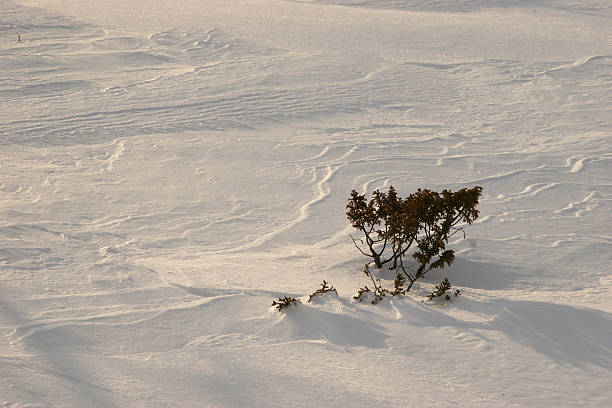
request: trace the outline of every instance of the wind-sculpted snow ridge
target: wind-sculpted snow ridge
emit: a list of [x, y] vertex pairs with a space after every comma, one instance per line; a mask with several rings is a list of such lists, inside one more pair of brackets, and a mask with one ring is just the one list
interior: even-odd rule
[[[181, 7], [166, 1], [21, 0], [0, 2], [0, 250], [0, 407], [268, 407], [272, 406], [505, 407], [612, 407], [612, 298], [610, 214], [612, 210], [612, 54], [609, 4], [598, 0], [519, 2], [320, 1], [298, 2], [275, 0], [183, 2]], [[374, 306], [353, 301], [359, 287], [368, 284], [363, 273], [365, 258], [354, 249], [345, 210], [351, 189], [366, 193], [392, 186], [403, 196], [422, 188], [437, 190], [483, 186], [479, 218], [448, 245], [457, 252], [452, 267], [431, 272], [405, 296], [389, 297]], [[434, 303], [426, 296], [445, 276], [462, 295]], [[324, 278], [339, 292], [307, 300]], [[286, 295], [302, 301], [279, 312], [271, 302]], [[389, 287], [394, 271], [371, 269]]]
[[[232, 38], [226, 38], [213, 28], [197, 32], [183, 32], [176, 30], [151, 34], [148, 38], [117, 36], [99, 30], [94, 34], [83, 31], [85, 26], [66, 18], [62, 30], [70, 30], [61, 38], [48, 39], [47, 32], [51, 31], [58, 36], [63, 33], [45, 25], [32, 27], [13, 24], [16, 30], [22, 27], [23, 41], [3, 50], [0, 67], [8, 78], [1, 84], [2, 104], [13, 109], [3, 112], [1, 132], [7, 136], [2, 138], [2, 143], [56, 144], [95, 143], [133, 134], [137, 128], [139, 132], [169, 133], [194, 129], [214, 129], [230, 127], [251, 127], [245, 123], [249, 118], [240, 118], [234, 106], [254, 106], [257, 100], [264, 114], [251, 118], [255, 121], [265, 119], [265, 100], [284, 99], [284, 92], [268, 95], [254, 89], [249, 91], [241, 82], [237, 71], [231, 74], [247, 58], [254, 57], [247, 63], [257, 65], [257, 58], [264, 62], [278, 53], [263, 50], [251, 51], [242, 47]], [[43, 22], [55, 18], [37, 10], [26, 14], [42, 15]], [[184, 97], [176, 101], [177, 86], [184, 89]], [[176, 117], [176, 112], [181, 112], [181, 118]], [[219, 72], [227, 76], [220, 79]], [[25, 13], [17, 6], [17, 12]]]
[[289, 0], [294, 2], [315, 3], [330, 5], [336, 5], [352, 7], [360, 7], [374, 9], [387, 9], [413, 11], [438, 12], [460, 12], [464, 13], [493, 8], [508, 8], [525, 7], [532, 8], [547, 7], [584, 12], [597, 13], [603, 10], [609, 11], [611, 7], [608, 1], [600, 0], [586, 0], [578, 2], [571, 1], [547, 0], [523, 0], [510, 2], [502, 0], [384, 0]]

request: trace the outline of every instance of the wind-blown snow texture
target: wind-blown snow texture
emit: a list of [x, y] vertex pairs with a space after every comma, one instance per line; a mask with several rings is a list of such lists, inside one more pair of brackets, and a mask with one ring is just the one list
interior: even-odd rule
[[[0, 407], [275, 407], [279, 406], [500, 407], [612, 406], [612, 278], [610, 268], [612, 249], [612, 8], [608, 0], [468, 1], [331, 0], [169, 1], [2, 0], [0, 10]], [[453, 243], [458, 258], [452, 267], [432, 274], [408, 296], [389, 299], [373, 307], [350, 300], [366, 281], [361, 269], [367, 260], [354, 249], [343, 210], [351, 188], [367, 192], [392, 184], [403, 195], [420, 188], [484, 187], [480, 219]], [[270, 305], [276, 296], [307, 296], [324, 278], [340, 291], [278, 314]], [[446, 275], [463, 294], [446, 305], [420, 300]]]

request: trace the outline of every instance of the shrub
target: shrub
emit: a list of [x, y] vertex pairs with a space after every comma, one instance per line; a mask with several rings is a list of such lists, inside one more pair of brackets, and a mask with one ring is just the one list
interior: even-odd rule
[[[445, 300], [449, 301], [451, 298], [447, 291], [451, 289], [451, 285], [447, 278], [444, 278], [439, 285], [435, 286], [435, 290], [428, 295], [428, 299], [432, 300], [435, 298], [444, 296]], [[460, 290], [456, 289], [454, 293], [455, 298], [461, 294]]]
[[292, 305], [296, 305], [301, 302], [300, 300], [292, 297], [286, 297], [288, 296], [282, 298], [278, 298], [277, 302], [276, 300], [272, 302], [272, 306], [276, 306], [279, 311]]
[[[358, 294], [352, 298], [361, 302], [375, 304], [381, 301], [385, 297], [385, 293], [378, 293], [377, 291], [373, 291], [366, 285], [358, 290]], [[382, 290], [386, 291], [385, 289]]]
[[[389, 264], [389, 269], [397, 271], [392, 295], [408, 292], [416, 281], [432, 269], [443, 268], [455, 261], [454, 251], [446, 248], [450, 237], [464, 230], [457, 225], [464, 223], [470, 224], [478, 217], [479, 212], [476, 208], [483, 189], [478, 186], [468, 189], [462, 189], [455, 192], [444, 190], [440, 193], [425, 189], [409, 195], [405, 199], [399, 196], [391, 185], [386, 193], [377, 190], [373, 192], [371, 200], [367, 201], [365, 195], [353, 190], [348, 202], [346, 215], [352, 226], [363, 234], [363, 239], [357, 240], [351, 237], [356, 248], [364, 255], [370, 257], [377, 268], [382, 268], [384, 264]], [[384, 297], [386, 292], [375, 281], [366, 265], [365, 274], [371, 278], [374, 285], [374, 293]], [[414, 245], [415, 249], [410, 256], [417, 262], [414, 268], [407, 264], [406, 258], [408, 251]], [[408, 287], [403, 286], [408, 280]], [[364, 292], [370, 291], [366, 286]]]
[[367, 285], [359, 289], [358, 294], [353, 299], [363, 302], [368, 302], [375, 304], [382, 300], [386, 295], [389, 291], [387, 289], [383, 288], [380, 279], [374, 279], [369, 269], [369, 264], [365, 264], [364, 272], [372, 281], [374, 290], [371, 290]]
[[336, 294], [334, 295], [338, 295], [337, 290], [332, 286], [334, 285], [328, 286], [328, 282], [324, 281], [323, 279], [321, 286], [321, 287], [311, 294], [309, 296], [308, 302], [309, 302], [315, 297], [321, 296], [325, 294], [330, 292]]
[[[440, 284], [436, 286], [434, 291], [429, 294], [428, 297], [430, 299], [443, 296], [451, 287], [451, 285], [447, 278], [444, 278], [444, 279]], [[445, 299], [449, 300], [450, 298], [447, 294]]]

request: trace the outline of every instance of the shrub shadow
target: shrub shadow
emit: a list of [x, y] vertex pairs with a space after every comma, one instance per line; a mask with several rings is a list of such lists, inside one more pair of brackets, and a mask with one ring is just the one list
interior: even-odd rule
[[421, 327], [453, 327], [461, 331], [469, 331], [482, 338], [484, 331], [493, 331], [501, 333], [515, 343], [523, 345], [559, 364], [581, 368], [588, 366], [598, 366], [603, 368], [612, 369], [612, 314], [597, 310], [543, 302], [503, 300], [487, 302], [478, 302], [464, 297], [452, 305], [457, 309], [478, 313], [485, 321], [477, 322], [458, 319], [434, 308], [411, 301], [409, 303], [395, 302], [396, 307], [401, 307], [404, 318], [412, 324]]
[[[422, 280], [418, 280], [417, 282], [439, 283], [444, 277], [448, 277], [453, 285], [478, 289], [492, 290], [517, 289], [528, 286], [527, 272], [524, 268], [520, 268], [487, 261], [477, 261], [464, 258], [457, 256], [452, 264], [443, 269], [435, 269], [428, 272]], [[395, 271], [389, 270], [386, 265], [380, 270], [373, 267], [369, 268], [375, 277], [392, 281], [395, 277]], [[354, 273], [358, 274], [363, 271], [363, 258], [355, 258], [351, 263], [354, 267]], [[415, 270], [419, 267], [416, 262], [411, 260], [406, 264], [411, 270]]]
[[570, 306], [542, 302], [524, 301], [503, 301], [494, 303], [494, 308], [501, 309], [487, 325], [491, 328], [500, 331], [517, 342], [528, 346], [537, 352], [560, 364], [566, 364], [579, 367], [591, 365], [612, 369], [612, 314], [597, 310], [577, 308]]
[[349, 316], [345, 313], [335, 313], [305, 304], [301, 304], [296, 307], [291, 307], [286, 315], [293, 327], [299, 334], [301, 338], [313, 340], [323, 340], [332, 344], [343, 347], [350, 347], [363, 346], [373, 348], [381, 348], [386, 346], [386, 339], [388, 336], [383, 327], [369, 320]]

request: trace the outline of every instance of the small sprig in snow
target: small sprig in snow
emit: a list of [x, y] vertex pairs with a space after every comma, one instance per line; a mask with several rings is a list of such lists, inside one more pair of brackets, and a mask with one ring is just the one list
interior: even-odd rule
[[302, 301], [293, 297], [289, 297], [285, 296], [287, 297], [280, 298], [279, 297], [277, 301], [273, 301], [272, 306], [276, 306], [279, 311], [292, 305], [296, 305]]
[[[452, 286], [449, 281], [448, 278], [444, 278], [439, 285], [435, 286], [435, 290], [433, 291], [427, 296], [429, 300], [439, 299], [443, 299], [447, 301], [451, 301], [451, 296], [447, 293], [451, 288]], [[461, 293], [458, 289], [454, 291], [454, 297], [458, 297]]]
[[322, 280], [321, 287], [311, 294], [309, 296], [308, 303], [309, 301], [310, 303], [313, 298], [322, 296], [328, 293], [332, 293], [336, 295], [337, 297], [338, 293], [337, 291], [333, 286], [333, 285], [328, 286], [328, 282], [326, 280]]

